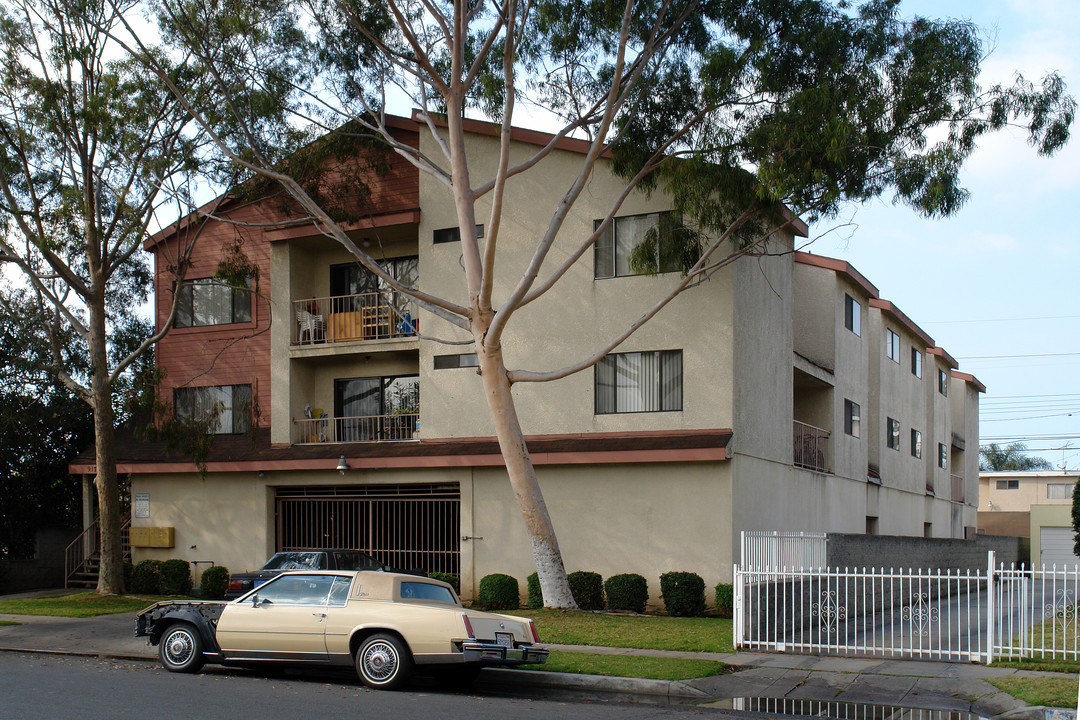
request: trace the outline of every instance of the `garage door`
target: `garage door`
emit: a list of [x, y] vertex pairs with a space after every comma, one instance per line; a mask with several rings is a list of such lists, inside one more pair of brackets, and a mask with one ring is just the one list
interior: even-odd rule
[[1051, 566], [1055, 564], [1059, 567], [1070, 566], [1080, 564], [1080, 558], [1073, 554], [1074, 536], [1072, 528], [1066, 527], [1051, 527], [1045, 526], [1040, 528], [1040, 561], [1043, 566]]
[[377, 485], [278, 488], [276, 492], [276, 520], [277, 550], [317, 548], [352, 548], [364, 550], [386, 564], [405, 570], [420, 569], [460, 574], [460, 488], [456, 484]]

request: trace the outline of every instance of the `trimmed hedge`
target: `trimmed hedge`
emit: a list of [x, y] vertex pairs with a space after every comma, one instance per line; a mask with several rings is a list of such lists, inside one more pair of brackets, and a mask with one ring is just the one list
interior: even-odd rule
[[696, 573], [688, 572], [668, 572], [660, 576], [661, 594], [668, 615], [675, 617], [699, 617], [704, 615], [705, 604], [704, 581]]
[[434, 571], [428, 573], [428, 577], [434, 579], [448, 583], [452, 586], [456, 594], [460, 595], [460, 580], [459, 576], [451, 574]]
[[3, 592], [6, 587], [8, 580], [9, 572], [8, 563], [4, 560], [0, 559], [0, 592]]
[[721, 583], [715, 587], [715, 603], [718, 616], [722, 618], [732, 618], [733, 610], [733, 585], [729, 584]]
[[216, 600], [224, 599], [228, 586], [230, 574], [228, 569], [224, 566], [215, 566], [217, 565], [206, 568], [201, 575], [200, 588], [200, 596], [205, 599]]
[[123, 579], [124, 587], [126, 592], [134, 592], [134, 585], [135, 567], [129, 560], [123, 560]]
[[543, 608], [544, 605], [542, 591], [537, 572], [534, 572], [527, 577], [527, 607], [535, 609]]
[[576, 571], [567, 576], [568, 583], [573, 597], [579, 609], [592, 611], [604, 609], [604, 599], [602, 578], [598, 573], [587, 571]]
[[520, 608], [520, 595], [518, 581], [511, 576], [497, 573], [485, 576], [481, 579], [478, 592], [477, 603], [482, 610], [514, 610]]
[[189, 563], [185, 559], [173, 558], [163, 562], [160, 567], [160, 593], [164, 595], [176, 595], [189, 596], [192, 590], [193, 582]]
[[148, 594], [161, 594], [160, 589], [160, 569], [163, 562], [159, 560], [147, 559], [139, 562], [135, 567], [133, 575], [132, 592]]
[[640, 613], [644, 613], [648, 597], [648, 585], [646, 580], [642, 575], [631, 573], [614, 575], [605, 581], [604, 586], [608, 610], [617, 611], [628, 611]]

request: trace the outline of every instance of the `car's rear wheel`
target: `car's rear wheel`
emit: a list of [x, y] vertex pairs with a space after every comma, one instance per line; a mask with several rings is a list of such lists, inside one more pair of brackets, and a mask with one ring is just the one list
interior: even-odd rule
[[197, 630], [194, 626], [188, 623], [177, 623], [166, 629], [159, 642], [159, 658], [162, 665], [171, 672], [190, 673], [197, 672], [204, 664], [202, 643]]
[[377, 634], [366, 639], [360, 647], [356, 655], [355, 662], [358, 675], [364, 684], [375, 689], [393, 689], [402, 685], [411, 675], [413, 664], [411, 654], [401, 639], [390, 634]]

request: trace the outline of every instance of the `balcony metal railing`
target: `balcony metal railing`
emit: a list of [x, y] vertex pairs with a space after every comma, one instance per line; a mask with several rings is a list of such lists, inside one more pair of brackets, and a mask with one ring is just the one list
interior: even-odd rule
[[823, 429], [798, 421], [793, 421], [794, 461], [794, 466], [821, 472], [828, 472], [828, 450], [830, 433]]
[[418, 329], [418, 320], [414, 301], [401, 293], [387, 292], [377, 292], [351, 295], [307, 298], [293, 301], [293, 326], [291, 344], [302, 345], [387, 339], [402, 337], [416, 337]]
[[964, 483], [964, 476], [952, 474], [950, 475], [951, 483], [951, 501], [961, 503], [965, 502]]
[[419, 431], [419, 412], [408, 412], [386, 415], [347, 417], [328, 417], [294, 419], [294, 444], [403, 441], [417, 438]]

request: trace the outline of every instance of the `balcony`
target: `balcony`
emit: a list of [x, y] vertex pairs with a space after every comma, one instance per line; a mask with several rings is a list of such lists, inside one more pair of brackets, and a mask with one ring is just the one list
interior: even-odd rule
[[794, 466], [818, 472], [828, 472], [828, 449], [830, 432], [799, 421], [793, 421]]
[[377, 341], [395, 338], [416, 337], [419, 331], [415, 303], [404, 294], [392, 292], [375, 292], [358, 294], [293, 300], [293, 314], [294, 320], [290, 345], [297, 346], [323, 345], [331, 343]]
[[326, 417], [294, 419], [293, 444], [336, 443], [379, 442], [390, 442], [411, 440], [415, 439], [419, 431], [419, 412], [401, 412], [388, 415], [345, 417]]
[[950, 474], [951, 484], [951, 501], [954, 502], [961, 503], [965, 502], [964, 485], [964, 479], [962, 475]]

